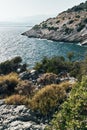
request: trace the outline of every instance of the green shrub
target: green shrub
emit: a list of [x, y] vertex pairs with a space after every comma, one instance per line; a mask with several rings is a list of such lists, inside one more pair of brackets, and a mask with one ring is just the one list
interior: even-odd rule
[[0, 74], [7, 74], [13, 72], [17, 72], [17, 68], [18, 70], [20, 67], [20, 72], [22, 68], [22, 70], [26, 70], [26, 66], [25, 65], [21, 65], [22, 60], [21, 57], [18, 56], [10, 60], [8, 60], [4, 62], [0, 63]]
[[80, 15], [76, 15], [76, 18], [80, 18]]
[[47, 23], [43, 23], [42, 25], [42, 29], [48, 28], [47, 27]]
[[41, 29], [40, 28], [40, 26], [38, 25], [36, 25], [32, 28], [35, 30]]
[[80, 23], [77, 29], [78, 33], [79, 32], [85, 27], [85, 24], [81, 23]]
[[69, 97], [68, 100], [63, 103], [62, 108], [59, 112], [54, 115], [54, 118], [51, 123], [51, 127], [46, 128], [46, 130], [86, 130], [87, 128], [87, 77], [84, 77], [81, 82], [81, 83], [76, 84], [76, 86], [72, 89]]
[[78, 77], [79, 78], [81, 74], [81, 63], [77, 61], [75, 62], [73, 62], [72, 67], [70, 72], [70, 76], [76, 77], [77, 78]]
[[51, 30], [58, 31], [56, 30], [60, 28], [57, 27], [51, 26], [53, 27], [48, 27], [49, 32]]
[[36, 70], [40, 72], [42, 72], [47, 73], [45, 72], [49, 73], [47, 72], [51, 73], [50, 72], [57, 74], [59, 74], [61, 71], [66, 70], [68, 69], [66, 65], [66, 63], [64, 57], [54, 57], [50, 58], [44, 57], [41, 61], [40, 63], [36, 63], [35, 67], [33, 68]]
[[58, 20], [57, 19], [56, 24], [60, 23], [60, 20]]
[[68, 23], [68, 24], [72, 24], [74, 21], [75, 20], [70, 20]]
[[65, 31], [64, 29], [65, 33], [65, 34], [69, 34], [74, 30], [71, 28], [65, 27]]
[[70, 73], [70, 75], [75, 77], [79, 79], [80, 81], [82, 77], [82, 76], [87, 74], [87, 58], [83, 59], [85, 60], [79, 60], [78, 58], [78, 61], [74, 61], [75, 54], [72, 53], [74, 52], [69, 52], [67, 55], [67, 56], [69, 59], [69, 61], [65, 60], [64, 57], [57, 57], [59, 56], [50, 58], [44, 57], [41, 61], [41, 62], [35, 64], [35, 65], [34, 69], [38, 71], [40, 73], [53, 73], [58, 75], [59, 73], [64, 71], [65, 73], [65, 71], [69, 73]]
[[68, 9], [68, 12], [78, 12], [82, 11], [87, 10], [87, 1], [84, 3], [79, 4], [81, 5], [76, 6], [72, 7], [74, 8]]

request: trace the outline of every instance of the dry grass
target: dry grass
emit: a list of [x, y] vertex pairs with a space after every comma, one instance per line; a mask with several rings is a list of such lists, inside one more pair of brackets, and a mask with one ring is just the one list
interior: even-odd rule
[[19, 81], [19, 79], [18, 74], [14, 73], [11, 73], [7, 75], [0, 76], [0, 93], [3, 94], [3, 93], [6, 94], [14, 92], [14, 89], [17, 85]]
[[71, 83], [68, 81], [67, 81], [60, 83], [59, 86], [65, 89], [66, 92], [69, 92], [75, 85], [75, 83]]
[[29, 96], [33, 94], [34, 89], [34, 85], [32, 84], [33, 83], [27, 80], [24, 81], [20, 81], [15, 89], [17, 93], [21, 94], [19, 95], [24, 95]]
[[0, 76], [0, 84], [6, 81], [18, 83], [19, 79], [18, 74], [16, 73], [11, 73], [7, 75], [4, 75]]
[[46, 73], [44, 74], [39, 78], [38, 78], [37, 82], [39, 83], [37, 84], [46, 85], [54, 84], [58, 81], [56, 79], [59, 77], [55, 74], [51, 73]]
[[15, 95], [11, 95], [13, 96], [8, 97], [5, 99], [5, 103], [9, 105], [28, 105], [29, 100], [26, 96], [22, 96], [17, 94]]
[[30, 102], [30, 105], [31, 109], [35, 110], [39, 110], [42, 114], [48, 114], [54, 111], [55, 111], [55, 109], [59, 107], [62, 102], [66, 100], [64, 99], [66, 99], [68, 94], [67, 94], [71, 89], [74, 85], [73, 85], [68, 82], [63, 82], [65, 83], [55, 84], [48, 85], [38, 91], [32, 98]]
[[43, 88], [36, 93], [33, 97], [30, 102], [30, 105], [31, 109], [35, 110], [39, 110], [42, 114], [47, 114], [55, 110], [55, 108], [59, 106], [66, 98], [66, 92], [64, 88], [58, 85], [54, 84], [50, 85], [49, 85]]

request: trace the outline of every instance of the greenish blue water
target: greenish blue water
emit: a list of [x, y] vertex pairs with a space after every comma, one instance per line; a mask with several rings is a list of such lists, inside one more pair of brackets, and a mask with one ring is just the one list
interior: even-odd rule
[[0, 27], [0, 62], [4, 61], [8, 59], [10, 59], [16, 56], [21, 56], [23, 60], [23, 62], [27, 62], [30, 66], [31, 67], [33, 67], [36, 62], [41, 60], [44, 56], [48, 56], [49, 57], [61, 55], [65, 57], [66, 57], [67, 53], [71, 51], [73, 51], [75, 54], [75, 59], [79, 60], [78, 59], [83, 57], [87, 52], [87, 47], [83, 47], [73, 43], [67, 43], [55, 42], [48, 40], [44, 40], [32, 38], [27, 38], [26, 36], [22, 36], [21, 34], [29, 29], [28, 27], [20, 26], [21, 27], [15, 26], [11, 26], [13, 27]]

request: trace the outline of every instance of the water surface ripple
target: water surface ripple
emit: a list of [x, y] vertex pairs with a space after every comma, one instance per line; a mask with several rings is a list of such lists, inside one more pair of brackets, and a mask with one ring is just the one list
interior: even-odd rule
[[53, 42], [52, 41], [43, 39], [44, 40], [33, 38], [29, 38], [25, 36], [23, 36], [20, 34], [29, 29], [28, 27], [17, 27], [13, 26], [15, 27], [0, 27], [0, 62], [1, 62], [14, 57], [17, 56], [21, 56], [23, 60], [23, 62], [27, 62], [31, 68], [32, 67], [33, 67], [35, 63], [36, 62], [41, 60], [44, 56], [48, 56], [48, 57], [61, 55], [65, 57], [66, 57], [67, 53], [71, 51], [75, 52], [75, 58], [78, 59], [83, 57], [87, 52], [87, 47], [83, 47], [75, 44], [73, 43], [69, 43]]

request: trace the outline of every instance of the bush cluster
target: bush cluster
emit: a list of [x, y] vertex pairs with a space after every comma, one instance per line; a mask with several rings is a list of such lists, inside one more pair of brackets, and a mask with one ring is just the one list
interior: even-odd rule
[[0, 63], [0, 74], [7, 74], [13, 72], [17, 72], [17, 71], [19, 68], [21, 72], [26, 70], [26, 66], [28, 65], [25, 64], [21, 65], [22, 60], [21, 57], [18, 56], [12, 59], [13, 60], [8, 60], [4, 62]]
[[83, 59], [85, 60], [79, 61], [75, 61], [73, 60], [74, 56], [74, 54], [75, 53], [71, 52], [67, 54], [67, 56], [69, 60], [65, 60], [64, 57], [57, 57], [59, 56], [50, 58], [44, 57], [41, 61], [41, 62], [36, 63], [35, 67], [33, 68], [35, 69], [40, 73], [49, 73], [47, 72], [56, 74], [58, 75], [60, 72], [66, 72], [70, 73], [70, 75], [79, 79], [80, 80], [82, 76], [87, 74], [87, 58]]
[[67, 68], [66, 63], [64, 57], [55, 57], [57, 56], [50, 58], [44, 57], [41, 61], [41, 62], [36, 63], [35, 67], [33, 68], [36, 70], [40, 73], [41, 71], [41, 73], [44, 72], [44, 73], [49, 72], [50, 73], [51, 72], [57, 74], [59, 74], [61, 71], [66, 70], [67, 70]]
[[36, 25], [32, 28], [35, 30], [41, 29], [40, 28], [40, 26], [38, 25]]
[[11, 73], [7, 75], [0, 76], [0, 95], [3, 94], [9, 95], [10, 94], [14, 93], [15, 88], [17, 85], [19, 81], [19, 77], [18, 74], [14, 73]]
[[65, 31], [64, 29], [65, 33], [66, 34], [70, 34], [73, 30], [73, 28], [71, 28], [65, 27]]
[[68, 23], [68, 24], [72, 24], [74, 21], [75, 20], [70, 20]]
[[85, 27], [85, 24], [84, 23], [80, 23], [77, 29], [78, 33], [79, 32]]
[[60, 23], [60, 20], [58, 20], [57, 19], [56, 24]]
[[87, 12], [87, 1], [84, 3], [79, 4], [81, 5], [76, 6], [72, 7], [74, 8], [68, 9], [68, 12], [77, 12], [86, 10]]
[[42, 29], [48, 28], [47, 27], [47, 23], [43, 23], [42, 25]]
[[51, 114], [50, 115], [54, 112], [55, 112], [56, 108], [57, 110], [58, 108], [63, 101], [65, 101], [65, 100], [67, 96], [67, 89], [70, 88], [71, 85], [70, 84], [66, 82], [66, 83], [58, 85], [56, 84], [54, 84], [46, 86], [38, 91], [32, 98], [30, 102], [30, 108], [34, 110], [40, 111], [43, 115], [47, 115]]
[[80, 15], [77, 15], [74, 17], [79, 18], [80, 18]]
[[53, 30], [56, 31], [58, 31], [56, 30], [60, 28], [58, 27], [50, 26], [52, 27], [47, 27], [49, 31]]
[[[87, 76], [83, 76], [83, 75], [87, 75], [87, 60], [86, 56], [85, 59], [81, 61], [74, 61], [72, 60], [73, 56], [73, 53], [69, 53], [67, 56], [69, 60], [65, 60], [64, 57], [57, 57], [49, 58], [45, 57], [40, 61], [42, 62], [35, 64], [35, 69], [40, 73], [43, 75], [39, 78], [39, 83], [43, 83], [44, 87], [36, 91], [35, 92], [35, 87], [31, 82], [27, 80], [23, 80], [19, 79], [19, 75], [16, 73], [12, 73], [0, 76], [0, 95], [2, 94], [6, 94], [6, 96], [10, 96], [6, 98], [5, 103], [9, 104], [10, 105], [14, 104], [15, 105], [19, 105], [23, 104], [28, 106], [31, 110], [39, 112], [42, 115], [48, 117], [52, 116], [54, 114], [54, 117], [51, 122], [50, 125], [45, 128], [47, 130], [86, 130], [87, 128]], [[71, 76], [78, 77], [81, 81], [75, 84], [71, 84], [70, 82], [65, 82], [58, 84], [54, 84], [52, 83], [56, 83], [56, 79], [59, 77], [56, 75], [63, 71], [69, 72]], [[16, 59], [14, 60], [13, 60], [15, 64], [19, 63], [20, 59]], [[43, 74], [41, 73], [45, 73], [46, 74]]]
[[81, 82], [81, 83], [76, 84], [76, 85], [71, 91], [69, 98], [62, 104], [62, 108], [59, 112], [54, 115], [54, 118], [51, 123], [51, 127], [46, 128], [46, 130], [70, 130], [68, 129], [73, 130], [86, 130], [87, 128], [87, 77], [84, 77]]

